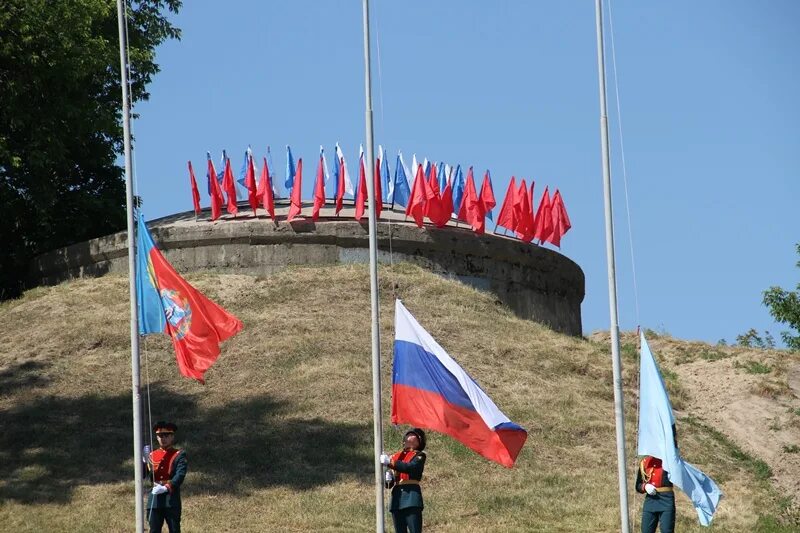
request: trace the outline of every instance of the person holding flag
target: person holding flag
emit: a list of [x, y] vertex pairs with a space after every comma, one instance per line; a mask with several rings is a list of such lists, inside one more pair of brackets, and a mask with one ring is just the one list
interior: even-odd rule
[[654, 533], [660, 522], [661, 533], [670, 533], [674, 532], [676, 512], [673, 484], [669, 479], [668, 473], [664, 469], [661, 459], [651, 456], [645, 456], [639, 463], [639, 467], [637, 471], [636, 491], [642, 494], [646, 494], [643, 507], [641, 527], [642, 533]]
[[159, 444], [159, 449], [150, 452], [150, 446], [145, 446], [144, 453], [147, 469], [153, 483], [153, 487], [148, 496], [147, 513], [150, 533], [161, 533], [165, 520], [170, 533], [179, 533], [182, 507], [180, 488], [187, 474], [188, 466], [185, 451], [174, 447], [177, 426], [172, 422], [158, 421], [154, 426], [154, 431]]
[[393, 455], [381, 454], [380, 461], [387, 469], [385, 477], [385, 487], [392, 490], [391, 495], [390, 508], [396, 533], [418, 533], [422, 531], [422, 513], [424, 506], [420, 485], [425, 465], [426, 457], [424, 450], [426, 443], [426, 437], [424, 431], [419, 428], [414, 428], [406, 432], [403, 439], [403, 449]]
[[705, 474], [682, 458], [678, 448], [674, 416], [665, 385], [644, 334], [640, 332], [640, 347], [638, 455], [645, 457], [640, 464], [636, 487], [639, 492], [646, 492], [642, 518], [642, 533], [655, 533], [659, 521], [662, 533], [670, 533], [674, 531], [675, 516], [674, 487], [678, 487], [688, 496], [696, 510], [701, 526], [710, 526], [723, 494], [715, 482]]

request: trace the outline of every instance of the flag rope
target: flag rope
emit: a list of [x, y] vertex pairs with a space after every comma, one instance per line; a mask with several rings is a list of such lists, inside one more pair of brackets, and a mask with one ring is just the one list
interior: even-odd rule
[[616, 109], [618, 129], [620, 144], [620, 150], [625, 196], [625, 200], [629, 243], [635, 306], [636, 316], [636, 323], [640, 325], [640, 317], [638, 287], [635, 264], [635, 259], [632, 229], [630, 204], [629, 199], [629, 192], [622, 126], [622, 122], [620, 105], [619, 86], [616, 59], [613, 24], [612, 1], [608, 0], [608, 18], [610, 34], [613, 78], [613, 83], [615, 91]]
[[[637, 370], [641, 353], [641, 344], [639, 332], [641, 323], [638, 286], [636, 273], [629, 189], [626, 160], [625, 156], [618, 74], [615, 45], [615, 36], [613, 26], [613, 17], [612, 0], [608, 0], [608, 19], [610, 37], [613, 81], [614, 87], [621, 162], [624, 188], [627, 226], [631, 265], [635, 312], [637, 327], [636, 354]], [[634, 483], [633, 496], [634, 508], [638, 510], [640, 498]], [[638, 447], [630, 455], [634, 463], [634, 473], [638, 468]], [[635, 373], [634, 384], [635, 390], [639, 390], [639, 374], [638, 369]], [[638, 414], [640, 398], [636, 394], [634, 402], [634, 409]], [[633, 511], [633, 529], [636, 529], [637, 512]]]

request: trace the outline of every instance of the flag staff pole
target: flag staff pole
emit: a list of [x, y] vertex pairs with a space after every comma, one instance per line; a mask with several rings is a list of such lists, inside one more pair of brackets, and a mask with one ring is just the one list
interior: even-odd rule
[[372, 109], [369, 19], [369, 0], [363, 0], [363, 21], [365, 76], [365, 105], [366, 139], [365, 168], [367, 192], [369, 200], [368, 222], [369, 230], [369, 255], [371, 310], [371, 338], [372, 360], [373, 396], [375, 491], [376, 517], [376, 533], [384, 533], [383, 470], [378, 458], [383, 450], [381, 402], [379, 309], [377, 272], [377, 232], [373, 156], [374, 147], [373, 132], [373, 113]]
[[629, 514], [625, 447], [624, 402], [622, 386], [617, 298], [611, 191], [609, 146], [604, 58], [602, 0], [596, 0], [596, 22], [600, 109], [600, 129], [602, 150], [605, 226], [608, 280], [610, 315], [610, 329], [613, 375], [615, 412], [619, 486], [621, 529], [621, 533], [629, 533]]
[[134, 473], [135, 485], [135, 531], [139, 533], [144, 530], [142, 451], [141, 401], [138, 319], [138, 307], [136, 287], [136, 276], [134, 218], [134, 202], [131, 170], [132, 166], [130, 128], [130, 100], [128, 78], [127, 31], [125, 21], [125, 0], [117, 0], [117, 4], [120, 50], [120, 65], [122, 100], [122, 109], [125, 167], [128, 249], [130, 312], [131, 365], [132, 388]]

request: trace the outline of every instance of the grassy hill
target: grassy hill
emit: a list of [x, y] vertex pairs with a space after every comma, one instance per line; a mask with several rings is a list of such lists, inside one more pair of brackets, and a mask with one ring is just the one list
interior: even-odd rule
[[[268, 277], [208, 273], [189, 276], [191, 282], [244, 321], [245, 331], [226, 343], [204, 386], [179, 376], [168, 338], [154, 335], [142, 342], [142, 381], [153, 419], [174, 419], [179, 425], [179, 445], [187, 450], [191, 469], [184, 486], [184, 531], [369, 531], [373, 529], [372, 418], [368, 274], [365, 266], [296, 268]], [[397, 449], [403, 429], [388, 424], [394, 292], [422, 324], [465, 367], [510, 418], [528, 429], [530, 437], [513, 470], [490, 463], [446, 436], [431, 434], [424, 483], [426, 531], [616, 531], [619, 522], [611, 365], [606, 337], [579, 339], [559, 335], [536, 323], [518, 319], [491, 296], [408, 265], [381, 268], [381, 328], [386, 449]], [[0, 304], [0, 531], [131, 531], [133, 514], [132, 447], [127, 278], [108, 276], [29, 291], [21, 299]], [[747, 378], [752, 375], [732, 363], [755, 359], [738, 349], [689, 344], [663, 337], [652, 340], [673, 395], [684, 457], [717, 480], [726, 495], [711, 531], [797, 531], [800, 514], [769, 462], [746, 448], [749, 428], [739, 428], [743, 441], [717, 418], [725, 409], [707, 413], [703, 397], [702, 366], [727, 365]], [[758, 353], [773, 375], [756, 377], [775, 381], [767, 393], [759, 380], [739, 395], [763, 399], [782, 409], [787, 436], [800, 427], [800, 407], [789, 383], [794, 360], [779, 352]], [[629, 469], [633, 477], [636, 407], [636, 337], [623, 339]], [[702, 531], [686, 496], [678, 495], [679, 531]], [[642, 497], [631, 497], [633, 527], [638, 530]], [[786, 361], [783, 372], [767, 357]], [[776, 464], [800, 454], [777, 455]]]

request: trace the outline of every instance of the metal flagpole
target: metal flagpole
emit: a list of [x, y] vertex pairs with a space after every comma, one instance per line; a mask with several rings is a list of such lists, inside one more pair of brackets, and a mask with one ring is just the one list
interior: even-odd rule
[[124, 143], [128, 244], [129, 285], [131, 319], [130, 325], [132, 387], [134, 472], [135, 484], [136, 533], [141, 533], [144, 528], [142, 457], [141, 408], [139, 343], [135, 265], [134, 213], [133, 212], [134, 202], [131, 170], [132, 166], [130, 132], [130, 112], [128, 88], [128, 61], [126, 45], [127, 41], [125, 18], [125, 0], [117, 0], [120, 52], [122, 100], [122, 110]]
[[629, 533], [629, 512], [626, 468], [624, 402], [622, 386], [617, 298], [612, 210], [608, 131], [603, 36], [602, 0], [596, 0], [596, 20], [599, 87], [601, 113], [600, 120], [600, 127], [602, 150], [606, 242], [610, 314], [610, 328], [613, 374], [615, 412], [621, 523], [621, 533]]
[[368, 224], [369, 228], [370, 284], [371, 306], [371, 338], [372, 360], [373, 396], [375, 491], [376, 517], [376, 532], [384, 533], [383, 469], [378, 459], [383, 450], [381, 401], [380, 362], [380, 339], [377, 271], [377, 241], [376, 204], [374, 181], [373, 152], [373, 121], [370, 66], [369, 5], [369, 0], [363, 0], [363, 21], [365, 73], [366, 121], [366, 141], [365, 164], [366, 183], [369, 202]]

